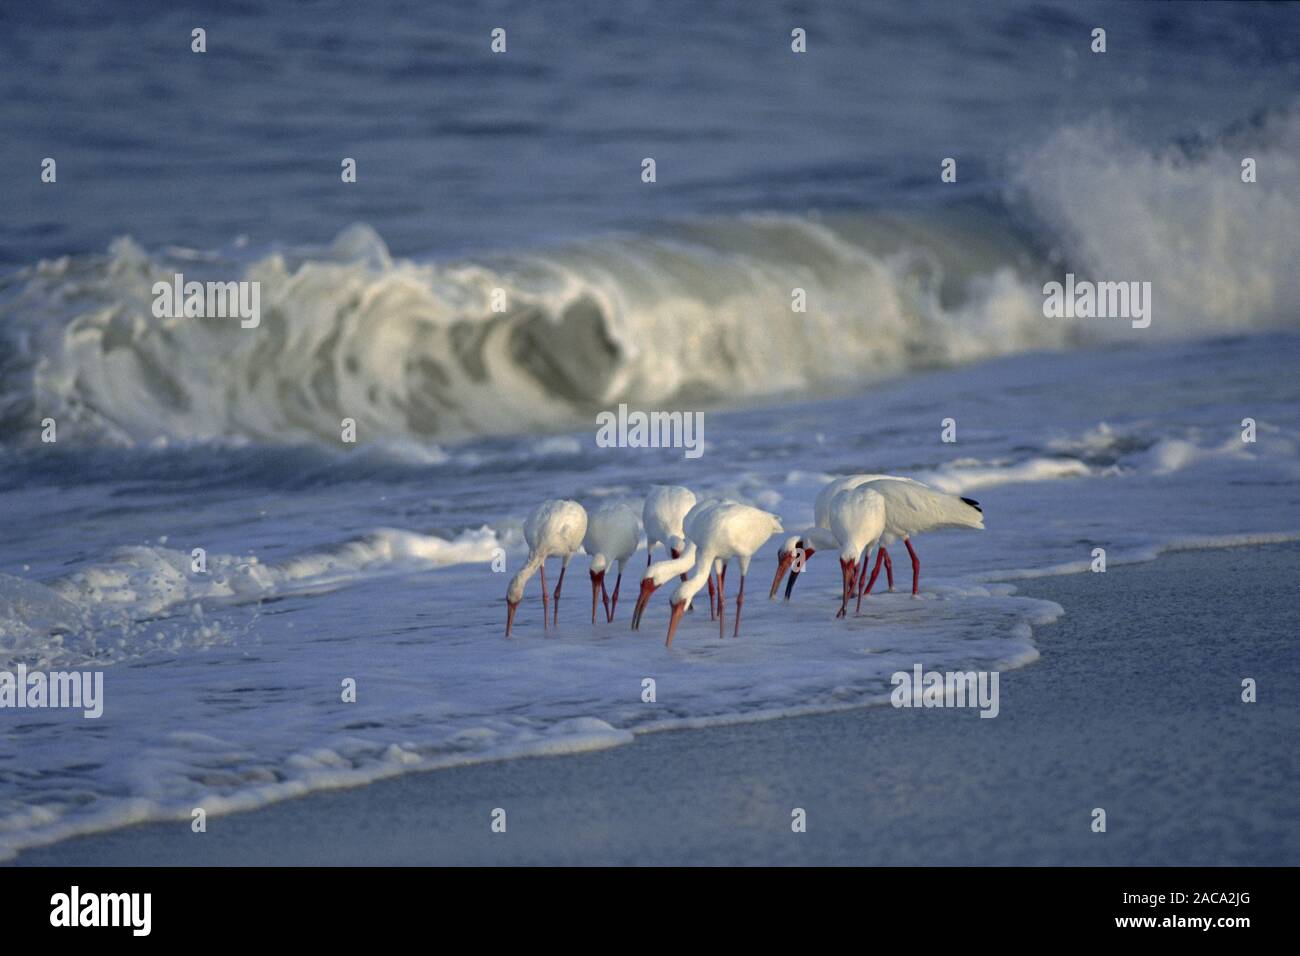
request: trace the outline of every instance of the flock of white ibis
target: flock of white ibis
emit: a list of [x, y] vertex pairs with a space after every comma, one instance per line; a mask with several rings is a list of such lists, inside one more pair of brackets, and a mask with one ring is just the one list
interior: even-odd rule
[[[625, 564], [639, 546], [642, 525], [646, 533], [647, 561], [630, 626], [637, 630], [651, 596], [662, 584], [681, 577], [670, 598], [670, 614], [666, 644], [670, 647], [683, 615], [702, 588], [708, 587], [711, 620], [717, 619], [720, 637], [725, 637], [725, 583], [727, 567], [734, 558], [741, 568], [732, 637], [739, 637], [746, 576], [753, 556], [772, 536], [785, 530], [778, 515], [728, 499], [701, 499], [685, 487], [655, 485], [646, 497], [640, 523], [634, 510], [625, 504], [604, 505], [590, 514], [576, 501], [553, 499], [542, 502], [527, 516], [523, 531], [529, 550], [528, 560], [508, 584], [506, 638], [510, 635], [526, 583], [537, 572], [541, 577], [544, 628], [557, 623], [562, 585], [569, 562], [581, 548], [591, 557], [592, 624], [601, 605], [607, 622], [614, 621]], [[841, 603], [836, 617], [846, 617], [850, 600], [855, 600], [854, 614], [860, 614], [862, 597], [871, 592], [883, 563], [891, 592], [894, 572], [886, 547], [901, 538], [912, 561], [912, 595], [918, 594], [920, 562], [910, 539], [918, 533], [951, 528], [983, 529], [983, 513], [977, 501], [940, 492], [910, 478], [860, 473], [832, 481], [816, 496], [813, 525], [785, 539], [778, 550], [776, 571], [769, 594], [774, 599], [785, 575], [790, 572], [784, 598], [789, 599], [797, 579], [817, 550], [839, 548], [841, 569]], [[544, 562], [554, 556], [562, 561], [553, 596], [554, 610], [549, 607]], [[604, 582], [611, 564], [616, 572], [612, 600]], [[669, 557], [652, 564], [653, 550], [663, 545]], [[877, 550], [873, 569], [867, 573], [872, 548]]]

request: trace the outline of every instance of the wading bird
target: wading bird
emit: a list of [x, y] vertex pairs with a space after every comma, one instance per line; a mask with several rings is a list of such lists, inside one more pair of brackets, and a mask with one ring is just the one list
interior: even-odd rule
[[[648, 565], [641, 582], [640, 591], [634, 611], [631, 625], [632, 629], [638, 629], [645, 608], [654, 591], [679, 574], [684, 582], [687, 573], [693, 568], [698, 551], [691, 534], [692, 525], [704, 514], [722, 504], [735, 503], [728, 499], [707, 499], [697, 502], [689, 509], [682, 522], [685, 541], [681, 553], [671, 559]], [[710, 602], [710, 620], [714, 619], [715, 575], [711, 573], [708, 579]], [[715, 572], [721, 572], [722, 561], [715, 562]]]
[[[919, 559], [910, 540], [915, 534], [953, 528], [984, 529], [982, 509], [977, 501], [941, 492], [913, 479], [878, 475], [853, 475], [830, 483], [819, 493], [815, 507], [816, 527], [829, 527], [829, 505], [834, 496], [844, 490], [869, 485], [885, 497], [886, 525], [870, 578], [865, 585], [865, 592], [870, 593], [883, 561], [891, 590], [893, 586], [892, 564], [886, 547], [901, 538], [907, 546], [913, 569], [913, 596], [919, 592]], [[793, 573], [785, 593], [788, 600], [796, 578]], [[780, 579], [779, 573], [774, 583], [773, 595]], [[778, 554], [778, 562], [786, 556]], [[861, 570], [865, 577], [865, 564]]]
[[[639, 542], [640, 528], [636, 514], [629, 506], [621, 504], [609, 504], [601, 507], [590, 515], [582, 547], [591, 557], [589, 573], [592, 585], [592, 624], [596, 622], [597, 594], [603, 599], [607, 623], [613, 620], [619, 598], [622, 571], [627, 560], [636, 550]], [[606, 592], [604, 583], [606, 571], [611, 564], [617, 564], [617, 573], [612, 602]]]
[[[704, 512], [692, 522], [689, 533], [698, 550], [694, 569], [688, 578], [677, 587], [671, 599], [672, 608], [666, 642], [669, 647], [687, 604], [705, 584], [717, 560], [738, 559], [742, 572], [736, 604], [736, 618], [733, 635], [738, 637], [743, 603], [745, 578], [754, 553], [775, 534], [783, 530], [780, 519], [775, 515], [750, 506], [727, 502]], [[718, 605], [719, 637], [725, 637], [725, 577], [720, 574], [718, 586]]]
[[[885, 527], [881, 545], [888, 545], [900, 537], [905, 544], [911, 559], [913, 572], [912, 595], [916, 597], [919, 587], [920, 562], [910, 538], [918, 533], [957, 528], [983, 530], [983, 513], [978, 501], [941, 492], [910, 479], [880, 479], [865, 485], [878, 492], [885, 498]], [[880, 569], [882, 547], [878, 552], [870, 580], [865, 582], [865, 593], [869, 594]], [[865, 564], [862, 569], [862, 579], [866, 578]]]
[[662, 544], [667, 547], [672, 558], [679, 558], [685, 547], [684, 519], [697, 502], [697, 496], [687, 488], [680, 486], [654, 485], [644, 501], [642, 518], [647, 540], [647, 566], [651, 564], [652, 553], [656, 545]]
[[[847, 604], [857, 585], [859, 565], [865, 569], [872, 547], [877, 545], [885, 529], [886, 506], [884, 497], [869, 484], [841, 491], [832, 498], [829, 510], [831, 529], [840, 546], [840, 561], [842, 577], [842, 602], [836, 617], [840, 618], [846, 615]], [[861, 592], [859, 591], [858, 607], [860, 611]]]
[[[778, 564], [769, 596], [772, 600], [786, 572], [795, 564], [800, 552], [803, 558], [793, 570], [785, 590], [785, 599], [789, 600], [798, 577], [807, 565], [807, 560], [818, 550], [839, 546], [830, 529], [829, 510], [832, 499], [839, 493], [876, 480], [890, 479], [907, 481], [911, 479], [879, 474], [856, 474], [832, 480], [819, 491], [814, 504], [814, 524], [798, 534], [786, 540], [779, 549], [777, 557]], [[893, 588], [892, 565], [886, 552], [884, 556], [890, 587]]]
[[542, 502], [530, 514], [524, 523], [524, 535], [529, 548], [529, 555], [525, 564], [510, 582], [507, 593], [508, 610], [505, 637], [510, 637], [513, 620], [526, 583], [534, 573], [540, 572], [544, 615], [544, 627], [547, 627], [548, 599], [544, 567], [545, 560], [551, 556], [562, 557], [562, 568], [554, 593], [554, 623], [558, 624], [558, 610], [564, 574], [570, 560], [580, 547], [587, 529], [587, 512], [576, 501], [553, 499]]

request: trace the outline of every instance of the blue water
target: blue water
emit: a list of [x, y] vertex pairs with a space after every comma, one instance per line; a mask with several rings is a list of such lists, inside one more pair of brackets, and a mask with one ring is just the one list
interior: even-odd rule
[[[1296, 9], [1274, 5], [700, 5], [652, 4], [309, 6], [225, 5], [215, 14], [170, 4], [20, 6], [1, 9], [0, 190], [0, 665], [105, 670], [105, 717], [0, 710], [0, 855], [93, 829], [251, 807], [317, 789], [454, 763], [625, 744], [646, 730], [873, 704], [896, 668], [1018, 667], [1038, 658], [1033, 629], [1063, 609], [1016, 595], [1011, 580], [1086, 569], [1100, 546], [1118, 566], [1168, 549], [1298, 538], [1300, 301], [1300, 116]], [[521, 520], [544, 496], [639, 505], [650, 482], [674, 482], [775, 510], [791, 532], [811, 522], [813, 497], [830, 476], [858, 471], [901, 473], [982, 502], [988, 530], [922, 538], [922, 599], [883, 592], [861, 619], [835, 623], [834, 558], [813, 565], [791, 605], [770, 605], [752, 590], [742, 641], [710, 641], [708, 621], [686, 621], [670, 653], [663, 649], [664, 601], [651, 605], [644, 634], [585, 622], [586, 557], [572, 567], [557, 641], [542, 638], [534, 583], [520, 611], [518, 640], [502, 642], [505, 582], [524, 557]], [[593, 414], [622, 403], [705, 413], [705, 455], [596, 446]], [[1153, 284], [1153, 321], [1045, 319], [1041, 284], [1065, 274]], [[154, 317], [152, 284], [174, 276], [260, 282], [262, 323]], [[660, 678], [662, 707], [646, 710], [639, 697], [647, 673]], [[757, 554], [751, 585], [772, 574], [775, 540]], [[340, 183], [341, 157], [358, 159], [358, 183]], [[207, 28], [207, 54], [188, 51], [192, 27]], [[1088, 51], [1093, 26], [1108, 30], [1108, 53]], [[57, 184], [38, 181], [43, 157], [58, 159]], [[359, 681], [357, 704], [338, 700], [343, 677]], [[808, 54], [789, 51], [793, 27], [808, 30]], [[940, 183], [939, 162], [958, 159], [958, 182]], [[508, 30], [506, 55], [488, 49], [495, 26]], [[1244, 156], [1257, 160], [1258, 182], [1240, 181]], [[657, 159], [657, 183], [640, 182], [645, 156]], [[946, 418], [957, 421], [957, 443], [939, 440]], [[342, 419], [356, 421], [358, 442], [342, 442]], [[808, 312], [791, 312], [794, 288], [806, 291]], [[192, 571], [193, 548], [206, 549], [208, 571]]]
[[[1300, 32], [1289, 6], [1244, 4], [834, 3], [608, 3], [590, 0], [563, 4], [396, 2], [377, 10], [357, 3], [266, 4], [141, 2], [109, 9], [77, 2], [7, 4], [0, 11], [1, 140], [0, 207], [6, 209], [0, 259], [11, 264], [99, 250], [126, 233], [150, 249], [172, 244], [212, 250], [245, 235], [254, 244], [327, 242], [352, 221], [369, 222], [398, 255], [497, 250], [659, 222], [665, 217], [761, 210], [839, 210], [999, 194], [1013, 158], [1055, 129], [1106, 110], [1150, 139], [1211, 137], [1300, 91]], [[960, 159], [957, 189], [938, 183], [938, 162], [947, 155]], [[57, 188], [39, 183], [39, 161], [49, 155], [60, 162]], [[359, 161], [358, 183], [343, 187], [338, 164], [345, 155]], [[656, 157], [660, 179], [653, 189], [640, 183], [640, 162]], [[1090, 30], [1108, 30], [1108, 53], [1089, 52]], [[808, 54], [790, 53], [790, 30], [807, 30]], [[208, 31], [208, 53], [190, 53], [190, 30]], [[507, 54], [491, 54], [489, 32], [507, 29]]]

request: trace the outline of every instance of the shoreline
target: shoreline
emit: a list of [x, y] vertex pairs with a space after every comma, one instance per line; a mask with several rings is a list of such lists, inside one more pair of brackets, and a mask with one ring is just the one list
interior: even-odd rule
[[[1168, 550], [1151, 562], [1114, 566], [1103, 575], [1077, 574], [1021, 581], [1017, 593], [1063, 604], [1066, 616], [1034, 631], [1040, 660], [1002, 674], [1001, 715], [981, 721], [976, 711], [859, 706], [824, 713], [639, 733], [631, 744], [569, 755], [496, 760], [385, 778], [363, 786], [323, 791], [208, 820], [208, 833], [192, 834], [188, 821], [135, 824], [22, 851], [5, 865], [470, 864], [1047, 864], [1198, 865], [1300, 863], [1283, 781], [1263, 771], [1288, 766], [1300, 719], [1283, 687], [1300, 685], [1300, 662], [1285, 624], [1300, 544], [1282, 543], [1217, 550]], [[1230, 552], [1234, 578], [1262, 582], [1251, 592], [1207, 593], [1202, 584], [1216, 579]], [[1237, 671], [1260, 682], [1260, 703], [1240, 704]], [[795, 806], [807, 810], [807, 833], [792, 834], [789, 816]], [[1242, 625], [1247, 643], [1224, 641], [1220, 621]], [[507, 810], [507, 833], [491, 833], [490, 814], [498, 806]], [[1091, 810], [1107, 809], [1108, 833], [1091, 833]], [[1179, 676], [1161, 695], [1158, 661]]]

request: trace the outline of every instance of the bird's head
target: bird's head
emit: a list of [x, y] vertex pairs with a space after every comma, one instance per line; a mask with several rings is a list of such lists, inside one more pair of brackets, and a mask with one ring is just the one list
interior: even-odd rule
[[[592, 591], [592, 623], [595, 624], [597, 603], [602, 592], [606, 573], [606, 560], [604, 555], [597, 554], [593, 559], [589, 573]], [[607, 598], [606, 601], [606, 610], [607, 616], [609, 611]]]
[[797, 535], [788, 538], [779, 546], [777, 554], [777, 566], [769, 594], [769, 599], [773, 599], [782, 580], [793, 562], [795, 554], [801, 547], [801, 538]]
[[525, 580], [522, 574], [517, 574], [512, 579], [508, 586], [507, 595], [507, 600], [509, 604], [516, 605], [522, 600], [524, 589]]
[[508, 586], [506, 598], [508, 607], [507, 616], [506, 637], [510, 637], [510, 632], [517, 608], [522, 599], [525, 584], [531, 575], [526, 565], [512, 579]]
[[802, 572], [805, 561], [816, 551], [801, 535], [795, 535], [786, 539], [779, 548], [777, 556], [777, 566], [768, 599], [774, 599], [780, 583], [788, 571], [793, 567], [790, 585], [787, 589], [786, 596], [788, 600], [795, 578]]
[[696, 575], [679, 584], [675, 589], [670, 599], [671, 612], [666, 645], [671, 646], [673, 636], [684, 612], [695, 596], [704, 586], [707, 580], [707, 575]]

